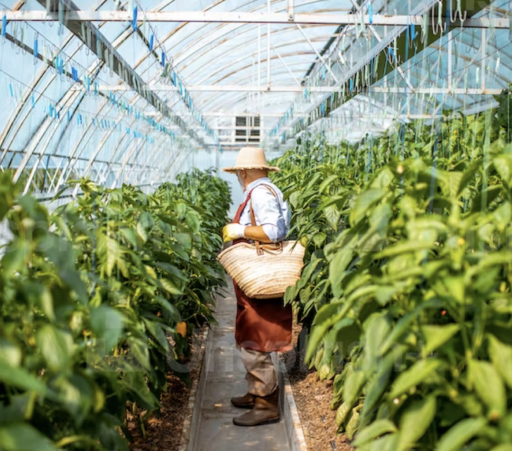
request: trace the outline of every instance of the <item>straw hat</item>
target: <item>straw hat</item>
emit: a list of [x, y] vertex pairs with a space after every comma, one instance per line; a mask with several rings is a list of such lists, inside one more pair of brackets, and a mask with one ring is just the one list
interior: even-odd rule
[[250, 147], [246, 147], [241, 149], [237, 157], [235, 166], [223, 168], [223, 171], [230, 173], [234, 173], [238, 170], [249, 169], [266, 169], [270, 171], [279, 172], [279, 168], [275, 167], [268, 166], [265, 155], [264, 150], [260, 148]]

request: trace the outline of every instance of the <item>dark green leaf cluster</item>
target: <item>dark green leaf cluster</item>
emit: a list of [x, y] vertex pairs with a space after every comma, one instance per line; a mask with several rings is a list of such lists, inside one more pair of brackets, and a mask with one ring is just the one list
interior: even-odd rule
[[[213, 291], [224, 283], [222, 269], [215, 259], [223, 243], [218, 232], [225, 223], [230, 200], [228, 185], [210, 173], [196, 172], [180, 176], [176, 184], [165, 184], [148, 196], [136, 187], [126, 185], [119, 189], [106, 189], [86, 180], [78, 181], [83, 195], [51, 213], [31, 196], [20, 196], [9, 174], [0, 175], [0, 220], [8, 223], [10, 237], [3, 247], [0, 267], [0, 448], [7, 450], [126, 450], [129, 434], [125, 424], [127, 407], [142, 426], [148, 413], [159, 408], [160, 393], [167, 389], [166, 378], [170, 369], [186, 379], [189, 374], [185, 363], [192, 329], [212, 321]], [[178, 323], [187, 323], [188, 338], [176, 332]]]
[[359, 449], [366, 451], [381, 450], [499, 451], [511, 448], [512, 440], [512, 149], [504, 116], [510, 96], [502, 96], [500, 109], [469, 117], [458, 115], [433, 124], [420, 122], [403, 125], [386, 137], [366, 139], [357, 145], [345, 143], [333, 147], [309, 140], [274, 163], [283, 169], [274, 179], [294, 208], [292, 233], [307, 246], [307, 262], [300, 280], [285, 296], [300, 312], [306, 327], [311, 327], [305, 359], [317, 369], [320, 378], [334, 379], [333, 409], [337, 409], [337, 423]]

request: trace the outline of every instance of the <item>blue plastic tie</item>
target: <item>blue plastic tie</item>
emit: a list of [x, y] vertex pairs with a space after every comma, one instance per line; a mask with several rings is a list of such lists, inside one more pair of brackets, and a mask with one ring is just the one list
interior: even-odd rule
[[13, 88], [11, 83], [9, 83], [9, 89], [11, 98], [12, 97], [14, 97], [14, 95]]
[[5, 14], [4, 13], [2, 20], [2, 37], [6, 37], [7, 19]]
[[37, 58], [39, 54], [38, 49], [38, 40], [36, 37], [34, 41], [34, 45], [33, 54], [35, 58]]
[[351, 92], [353, 92], [354, 86], [354, 82], [353, 78], [350, 78], [349, 88]]
[[369, 22], [371, 24], [373, 24], [373, 10], [371, 2], [368, 6]]
[[149, 44], [149, 50], [152, 51], [153, 51], [154, 47], [154, 36], [155, 35], [151, 34]]
[[166, 56], [164, 51], [163, 53], [162, 51], [161, 62], [162, 67], [165, 67], [166, 60]]
[[137, 21], [138, 9], [136, 5], [133, 9], [133, 14], [132, 27], [134, 31], [137, 30]]

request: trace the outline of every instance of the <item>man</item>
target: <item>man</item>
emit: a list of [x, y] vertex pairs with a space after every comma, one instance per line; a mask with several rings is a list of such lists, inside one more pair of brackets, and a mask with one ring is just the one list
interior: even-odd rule
[[[240, 408], [251, 408], [250, 412], [233, 419], [234, 424], [240, 426], [255, 426], [279, 421], [280, 417], [278, 403], [279, 395], [276, 372], [271, 359], [271, 352], [286, 351], [291, 349], [292, 322], [292, 310], [290, 305], [285, 307], [283, 298], [265, 300], [248, 298], [235, 283], [235, 292], [237, 300], [237, 312], [235, 334], [238, 349], [247, 372], [248, 392], [243, 396], [230, 399], [232, 404]], [[240, 206], [232, 223], [227, 225], [223, 231], [224, 242], [234, 241], [234, 244], [245, 241], [258, 241], [262, 243], [276, 243], [284, 240], [288, 232], [290, 219], [288, 204], [284, 202], [282, 193], [268, 178], [269, 171], [280, 171], [275, 167], [269, 167], [263, 150], [258, 148], [243, 148], [238, 155], [235, 166], [222, 169], [226, 172], [236, 174], [244, 193], [244, 201]]]

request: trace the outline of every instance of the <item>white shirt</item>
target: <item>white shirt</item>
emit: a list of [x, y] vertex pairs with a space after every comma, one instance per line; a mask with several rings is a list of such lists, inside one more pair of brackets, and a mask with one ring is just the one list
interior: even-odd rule
[[[278, 242], [284, 240], [289, 231], [291, 215], [288, 202], [284, 202], [282, 192], [271, 182], [270, 178], [267, 177], [256, 180], [247, 186], [244, 193], [244, 203], [247, 198], [248, 194], [252, 191], [251, 199], [243, 211], [240, 218], [240, 224], [244, 226], [252, 226], [250, 212], [251, 200], [257, 226], [262, 226], [265, 233], [270, 238], [272, 242]], [[263, 184], [267, 185], [273, 189], [278, 198], [265, 186], [258, 186]]]

